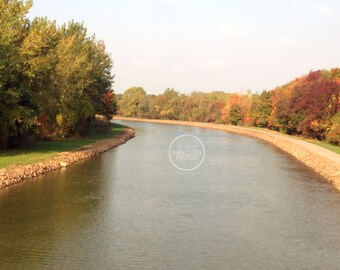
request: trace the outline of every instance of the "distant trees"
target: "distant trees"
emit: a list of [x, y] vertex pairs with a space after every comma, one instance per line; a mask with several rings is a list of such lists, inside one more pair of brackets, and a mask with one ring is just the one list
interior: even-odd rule
[[146, 93], [144, 89], [140, 87], [133, 87], [128, 89], [127, 89], [119, 102], [119, 114], [124, 116], [131, 117], [144, 117], [148, 109], [148, 105], [146, 101]]
[[116, 110], [114, 93], [111, 89], [112, 77], [111, 73], [112, 63], [110, 56], [106, 53], [104, 44], [93, 37], [88, 37], [86, 28], [82, 24], [71, 22], [60, 27], [56, 27], [56, 22], [50, 21], [46, 18], [36, 18], [32, 21], [27, 20], [26, 15], [32, 5], [31, 1], [17, 0], [0, 0], [0, 149], [14, 146], [36, 136], [41, 138], [77, 136], [86, 134], [93, 123], [97, 114], [110, 118]]
[[184, 98], [184, 102], [183, 109], [181, 113], [181, 120], [197, 121], [202, 122], [220, 122], [221, 120], [222, 109], [225, 105], [225, 101], [228, 94], [221, 92], [204, 93], [202, 92], [193, 92], [188, 96]]
[[211, 104], [209, 100], [208, 95], [202, 92], [195, 92], [191, 93], [186, 100], [185, 105], [186, 110], [185, 114], [188, 116], [188, 120], [193, 121], [201, 122], [205, 122], [210, 112], [210, 108]]
[[229, 95], [226, 105], [223, 109], [222, 114], [222, 118], [223, 122], [234, 125], [238, 125], [243, 124], [247, 125], [251, 124], [250, 118], [251, 98], [251, 93], [249, 93], [244, 95], [236, 94]]
[[157, 100], [157, 104], [155, 108], [158, 112], [161, 119], [179, 120], [183, 104], [183, 99], [180, 93], [176, 91], [173, 89], [166, 89], [163, 94], [158, 97]]
[[251, 117], [253, 121], [252, 125], [259, 127], [268, 127], [269, 118], [272, 112], [272, 92], [270, 91], [264, 91], [260, 94], [256, 94], [252, 96], [251, 113]]
[[222, 92], [214, 92], [210, 93], [194, 92], [189, 95], [183, 95], [173, 89], [166, 89], [164, 93], [158, 96], [146, 94], [144, 90], [128, 90], [121, 98], [119, 105], [119, 111], [121, 115], [151, 118], [221, 123], [236, 125], [253, 126], [274, 129], [289, 134], [301, 135], [322, 140], [327, 140], [331, 143], [340, 145], [340, 69], [335, 68], [329, 71], [325, 70], [314, 71], [287, 84], [270, 91], [264, 91], [259, 94], [253, 94], [249, 91], [243, 94], [229, 94]]
[[328, 127], [327, 139], [329, 143], [336, 145], [340, 145], [340, 112], [337, 112], [330, 120], [330, 124]]

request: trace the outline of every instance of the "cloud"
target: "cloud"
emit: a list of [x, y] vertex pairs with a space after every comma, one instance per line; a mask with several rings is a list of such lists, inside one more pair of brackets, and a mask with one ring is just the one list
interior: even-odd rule
[[155, 62], [143, 60], [142, 60], [135, 59], [131, 61], [131, 64], [136, 67], [149, 68], [154, 68], [158, 66]]
[[321, 15], [328, 16], [335, 14], [336, 12], [335, 8], [328, 5], [317, 3], [316, 2], [308, 4], [297, 0], [291, 0], [290, 3], [291, 7], [295, 10], [311, 12], [317, 13]]
[[179, 65], [176, 65], [171, 67], [171, 71], [178, 74], [184, 74], [184, 69], [183, 67]]
[[218, 28], [221, 33], [228, 36], [235, 36], [241, 38], [245, 36], [246, 35], [247, 29], [244, 27], [236, 27], [232, 24], [228, 22], [222, 22], [218, 23]]
[[196, 64], [194, 67], [205, 71], [212, 70], [218, 68], [225, 68], [229, 66], [224, 62], [220, 60], [212, 60], [208, 62], [203, 64], [201, 63]]
[[291, 0], [290, 3], [292, 7], [297, 8], [301, 7], [301, 5], [298, 1], [294, 0]]
[[142, 0], [142, 2], [149, 4], [164, 5], [172, 5], [176, 4], [176, 0]]
[[319, 3], [315, 3], [311, 5], [312, 9], [320, 13], [320, 14], [328, 16], [333, 14], [335, 13], [334, 9], [329, 6], [325, 5], [317, 4]]
[[276, 43], [277, 47], [285, 49], [295, 48], [297, 44], [297, 41], [293, 39], [284, 37], [283, 37], [276, 39]]
[[275, 45], [280, 49], [297, 49], [302, 50], [300, 49], [305, 49], [311, 46], [311, 44], [309, 40], [305, 39], [296, 39], [285, 37], [279, 37], [274, 40]]

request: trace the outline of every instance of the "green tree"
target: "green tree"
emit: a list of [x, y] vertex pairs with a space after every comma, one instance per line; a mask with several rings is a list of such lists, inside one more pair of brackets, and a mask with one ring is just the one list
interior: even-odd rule
[[37, 134], [41, 137], [52, 137], [59, 135], [63, 137], [85, 135], [94, 123], [97, 114], [110, 118], [116, 112], [116, 102], [112, 86], [113, 75], [111, 75], [112, 61], [106, 51], [104, 43], [96, 40], [94, 36], [87, 36], [87, 31], [83, 24], [71, 22], [59, 28], [56, 23], [45, 18], [36, 18], [31, 22], [25, 17], [32, 4], [31, 1], [17, 0], [0, 0], [0, 150], [26, 141]]
[[148, 106], [146, 98], [146, 93], [144, 89], [140, 87], [133, 87], [128, 89], [124, 92], [124, 93], [122, 98], [119, 103], [119, 109], [120, 107], [119, 114], [121, 115], [129, 117], [143, 117], [148, 110]]
[[114, 93], [110, 90], [113, 77], [111, 75], [112, 61], [105, 51], [104, 43], [96, 41], [94, 37], [87, 37], [87, 31], [83, 24], [71, 22], [67, 25], [63, 25], [61, 37], [56, 49], [59, 60], [56, 67], [57, 85], [60, 90], [60, 108], [57, 120], [60, 135], [64, 137], [69, 136], [80, 136], [86, 134], [95, 121], [96, 114], [101, 114], [108, 117], [114, 113], [115, 100], [112, 95], [110, 107], [110, 95]]
[[252, 100], [251, 110], [251, 114], [253, 119], [253, 123], [255, 126], [262, 127], [268, 127], [268, 123], [269, 117], [272, 111], [272, 106], [271, 102], [272, 92], [268, 91], [263, 91], [261, 94], [257, 95], [253, 95]]
[[183, 99], [180, 93], [174, 90], [175, 89], [169, 89], [169, 88], [165, 90], [163, 94], [159, 96], [158, 100], [159, 112], [160, 118], [164, 119], [177, 120], [179, 119], [183, 104]]
[[111, 72], [113, 65], [111, 57], [106, 52], [106, 48], [104, 43], [93, 38], [90, 39], [91, 47], [89, 53], [89, 65], [90, 70], [89, 79], [89, 83], [85, 90], [86, 94], [90, 97], [92, 105], [95, 109], [96, 113], [107, 117], [107, 119], [111, 119], [114, 113], [116, 113], [117, 107], [114, 91], [112, 89], [113, 76], [112, 76]]
[[35, 118], [36, 112], [23, 70], [24, 70], [24, 63], [20, 53], [20, 49], [23, 39], [27, 33], [28, 22], [26, 15], [31, 6], [31, 1], [7, 0], [0, 0], [0, 148], [3, 149], [16, 145], [22, 140], [26, 140], [33, 132], [36, 123]]
[[58, 30], [55, 22], [49, 21], [45, 18], [36, 18], [30, 25], [28, 34], [25, 38], [21, 49], [21, 53], [25, 62], [25, 67], [24, 72], [28, 79], [28, 84], [34, 100], [39, 112], [39, 137], [48, 137], [53, 136], [56, 129], [56, 117], [60, 108], [60, 90], [55, 83], [57, 79], [56, 72], [56, 68], [58, 61], [58, 57], [56, 50], [60, 37], [60, 31]]
[[231, 106], [229, 113], [229, 118], [230, 122], [232, 125], [236, 125], [240, 124], [244, 116], [241, 106], [239, 104], [235, 104]]

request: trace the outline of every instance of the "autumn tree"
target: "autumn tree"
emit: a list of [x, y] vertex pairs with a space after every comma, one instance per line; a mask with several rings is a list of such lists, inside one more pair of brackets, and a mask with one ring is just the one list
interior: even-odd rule
[[253, 121], [252, 120], [250, 116], [251, 104], [251, 100], [252, 96], [251, 93], [249, 93], [245, 95], [237, 94], [233, 94], [229, 96], [226, 102], [226, 106], [223, 108], [222, 113], [222, 119], [224, 123], [235, 125], [249, 124]]
[[201, 122], [205, 122], [209, 114], [211, 105], [205, 93], [195, 91], [197, 92], [193, 92], [187, 97], [183, 106], [184, 113], [181, 113], [186, 116], [187, 120]]
[[322, 140], [326, 138], [333, 144], [339, 144], [340, 132], [339, 114], [340, 102], [340, 69], [336, 68], [329, 71], [323, 70], [311, 72], [271, 91], [264, 91], [259, 94], [253, 94], [249, 89], [246, 93], [232, 94], [216, 91], [211, 93], [193, 92], [188, 95], [181, 94], [173, 89], [168, 89], [161, 95], [146, 95], [145, 90], [131, 88], [120, 98], [119, 107], [121, 114], [128, 116], [143, 116], [149, 118], [221, 123], [246, 126], [250, 125], [278, 130], [290, 134], [298, 134]]
[[336, 145], [340, 145], [340, 94], [336, 95], [333, 95], [326, 110], [327, 110], [329, 115], [332, 115], [329, 119], [328, 121], [326, 137], [327, 141], [332, 144]]
[[144, 113], [144, 116], [151, 119], [160, 119], [160, 108], [159, 101], [160, 97], [156, 95], [150, 94], [148, 95], [146, 95], [145, 100], [146, 98], [145, 102], [147, 103], [147, 107], [148, 109], [146, 113]]
[[183, 104], [183, 96], [178, 92], [173, 89], [166, 89], [163, 94], [159, 96], [157, 100], [157, 104], [159, 111], [159, 115], [161, 119], [179, 120], [177, 119], [179, 119]]
[[222, 111], [226, 104], [226, 102], [228, 94], [225, 93], [220, 91], [213, 91], [215, 92], [207, 93], [206, 96], [207, 100], [208, 98], [209, 108], [209, 112], [206, 118], [205, 117], [205, 122], [214, 123], [221, 123]]
[[269, 116], [270, 116], [272, 110], [272, 106], [271, 102], [272, 92], [270, 91], [264, 91], [260, 94], [254, 95], [252, 96], [251, 113], [251, 117], [253, 120], [253, 125], [259, 127], [268, 127]]
[[329, 72], [320, 70], [318, 71], [310, 72], [307, 76], [303, 76], [288, 84], [273, 91], [272, 102], [273, 109], [270, 118], [270, 124], [280, 130], [290, 134], [302, 134], [313, 138], [324, 139], [326, 134], [328, 121], [334, 114], [336, 110], [330, 112], [327, 108], [332, 97], [339, 95], [339, 84], [331, 78]]

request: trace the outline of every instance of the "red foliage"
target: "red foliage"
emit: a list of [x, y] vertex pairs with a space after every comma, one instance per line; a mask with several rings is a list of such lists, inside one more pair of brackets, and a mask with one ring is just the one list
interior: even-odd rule
[[273, 111], [271, 117], [271, 124], [290, 133], [302, 133], [306, 135], [318, 138], [324, 138], [326, 129], [324, 122], [336, 112], [334, 108], [331, 112], [329, 108], [332, 97], [340, 95], [340, 85], [329, 73], [324, 71], [317, 71], [311, 72], [306, 76], [304, 76], [284, 86], [275, 89], [272, 100]]
[[109, 118], [111, 118], [113, 114], [117, 113], [116, 112], [115, 99], [115, 94], [113, 91], [109, 91], [104, 94], [103, 95], [103, 110], [104, 108], [103, 114]]

